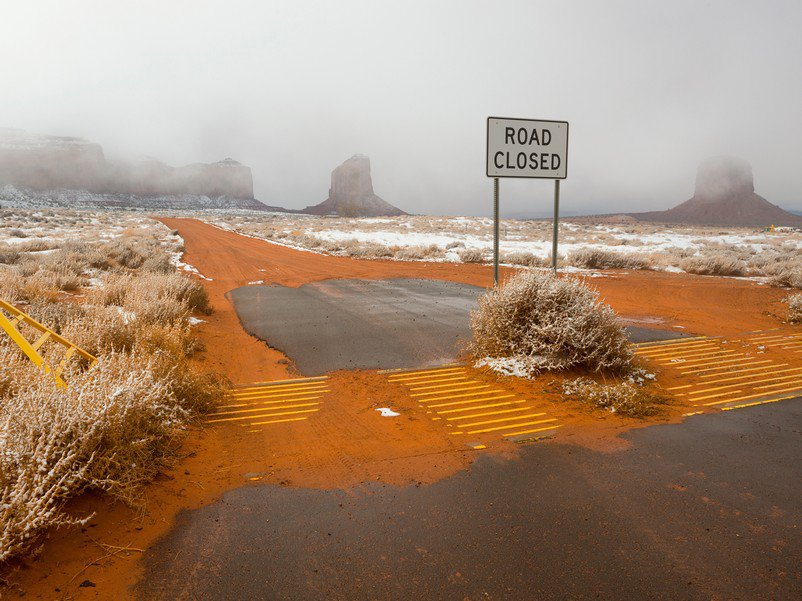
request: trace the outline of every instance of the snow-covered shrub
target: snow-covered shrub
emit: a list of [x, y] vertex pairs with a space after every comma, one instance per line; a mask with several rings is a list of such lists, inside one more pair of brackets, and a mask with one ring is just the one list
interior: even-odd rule
[[[191, 311], [209, 311], [208, 297], [200, 283], [177, 273], [163, 273], [147, 268], [148, 257], [139, 262], [137, 248], [148, 250], [153, 258], [165, 253], [159, 245], [128, 240], [135, 248], [128, 253], [125, 241], [84, 245], [78, 253], [76, 245], [48, 255], [27, 257], [23, 266], [0, 266], [0, 294], [5, 299], [24, 303], [23, 310], [100, 359], [91, 370], [74, 357], [65, 376], [70, 386], [66, 390], [57, 388], [52, 377], [37, 370], [9, 338], [0, 332], [0, 561], [29, 550], [41, 532], [52, 526], [82, 523], [87, 516], [70, 517], [63, 513], [65, 501], [87, 489], [100, 490], [129, 502], [135, 501], [142, 484], [152, 478], [175, 453], [177, 440], [191, 420], [211, 409], [224, 394], [227, 384], [218, 377], [198, 372], [188, 360], [198, 347], [187, 318]], [[61, 268], [68, 276], [91, 267], [90, 262], [99, 270], [97, 288], [68, 300], [44, 287], [39, 274], [58, 275]], [[50, 365], [57, 363], [65, 349], [51, 343], [41, 349]], [[104, 262], [100, 259], [96, 249], [111, 248]], [[165, 265], [163, 258], [155, 259], [154, 264]], [[37, 332], [27, 331], [29, 340]]]
[[802, 323], [802, 294], [794, 294], [787, 299], [788, 307], [788, 321], [791, 323]]
[[374, 242], [363, 242], [353, 239], [343, 243], [343, 250], [346, 255], [358, 258], [371, 259], [388, 258], [393, 256], [392, 250], [385, 245]]
[[617, 321], [611, 308], [599, 300], [599, 293], [573, 278], [559, 278], [550, 273], [543, 273], [527, 270], [517, 274], [501, 286], [490, 291], [479, 299], [479, 306], [471, 315], [472, 340], [470, 350], [476, 358], [515, 358], [531, 376], [542, 370], [553, 370], [577, 367], [596, 371], [605, 370], [623, 372], [629, 369], [633, 357], [625, 331]]
[[717, 254], [707, 254], [700, 256], [689, 257], [681, 261], [679, 265], [685, 272], [702, 275], [733, 276], [745, 276], [748, 272], [748, 268], [745, 262], [734, 256], [725, 254], [715, 253]]
[[466, 263], [483, 263], [485, 260], [485, 256], [482, 250], [476, 249], [466, 249], [458, 252], [458, 255], [461, 262]]
[[[26, 548], [43, 528], [77, 521], [64, 515], [62, 508], [65, 500], [89, 488], [104, 491], [131, 502], [141, 485], [163, 468], [175, 436], [186, 420], [166, 379], [156, 379], [150, 366], [129, 355], [113, 355], [102, 359], [92, 371], [72, 375], [69, 390], [56, 388], [51, 378], [26, 365], [17, 365], [27, 384], [4, 396], [0, 405], [0, 562]], [[2, 354], [4, 363], [10, 359], [11, 348], [5, 347]]]
[[521, 265], [531, 267], [547, 267], [551, 261], [528, 252], [513, 252], [500, 255], [500, 263], [515, 265]]
[[569, 258], [571, 264], [577, 267], [588, 269], [648, 269], [650, 265], [649, 260], [645, 257], [632, 254], [605, 250], [593, 248], [580, 249], [571, 254]]
[[629, 417], [643, 417], [657, 414], [661, 412], [661, 405], [668, 403], [665, 398], [632, 381], [626, 380], [609, 383], [601, 383], [589, 378], [582, 377], [563, 382], [562, 388], [565, 395], [573, 399], [596, 408], [606, 409], [612, 412]]
[[802, 289], [802, 269], [798, 270], [786, 271], [785, 272], [775, 275], [770, 281], [771, 286], [780, 287]]

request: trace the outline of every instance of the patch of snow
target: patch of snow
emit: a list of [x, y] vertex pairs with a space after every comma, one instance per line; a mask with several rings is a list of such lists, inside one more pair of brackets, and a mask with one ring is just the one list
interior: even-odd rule
[[376, 408], [375, 410], [380, 412], [381, 416], [384, 417], [395, 417], [400, 415], [400, 413], [396, 412], [391, 409], [386, 407], [381, 407], [383, 408]]
[[260, 285], [264, 284], [264, 280], [254, 280], [256, 281], [251, 281], [246, 284], [250, 285]]
[[188, 321], [191, 326], [195, 326], [205, 322], [205, 320], [200, 319], [193, 316], [188, 317]]
[[129, 324], [137, 319], [136, 313], [130, 311], [126, 311], [123, 307], [115, 307], [117, 311], [122, 317], [125, 324]]
[[502, 357], [498, 358], [486, 357], [477, 361], [474, 365], [475, 368], [487, 367], [495, 372], [507, 377], [531, 378], [531, 365], [520, 358], [516, 357]]

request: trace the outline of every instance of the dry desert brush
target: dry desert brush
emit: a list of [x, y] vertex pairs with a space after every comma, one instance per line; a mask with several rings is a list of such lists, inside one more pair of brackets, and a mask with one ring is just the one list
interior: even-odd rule
[[471, 315], [472, 340], [470, 350], [476, 358], [514, 359], [525, 374], [534, 376], [541, 370], [556, 370], [572, 368], [623, 373], [629, 370], [633, 357], [625, 331], [617, 321], [613, 309], [599, 300], [599, 293], [575, 278], [560, 278], [552, 274], [527, 270], [517, 274], [502, 285], [490, 291], [479, 300], [479, 306]]
[[802, 323], [802, 294], [794, 294], [787, 299], [788, 307], [788, 320], [790, 323], [797, 324]]
[[667, 404], [667, 399], [648, 388], [633, 380], [624, 380], [611, 383], [599, 382], [589, 378], [582, 377], [564, 382], [562, 386], [565, 395], [592, 408], [603, 409], [628, 417], [646, 417], [656, 415], [662, 411], [662, 405]]
[[[131, 504], [139, 502], [142, 486], [171, 461], [187, 428], [222, 397], [228, 384], [219, 377], [198, 371], [190, 359], [199, 347], [187, 319], [191, 312], [209, 312], [208, 298], [198, 282], [176, 273], [165, 273], [163, 249], [129, 240], [103, 247], [110, 260], [96, 272], [102, 284], [73, 297], [32, 293], [31, 278], [46, 270], [40, 267], [29, 272], [5, 269], [2, 293], [25, 303], [23, 310], [99, 358], [91, 369], [71, 362], [67, 390], [56, 387], [52, 377], [36, 369], [7, 336], [0, 336], [0, 562], [30, 550], [47, 528], [84, 522], [88, 517], [66, 515], [64, 505], [67, 500], [87, 490], [102, 491]], [[42, 348], [49, 363], [57, 364], [61, 347], [46, 351]], [[97, 247], [87, 247], [83, 262], [97, 253]]]

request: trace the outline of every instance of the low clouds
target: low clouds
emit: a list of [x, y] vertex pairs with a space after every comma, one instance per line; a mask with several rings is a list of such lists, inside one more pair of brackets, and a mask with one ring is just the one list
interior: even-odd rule
[[[102, 144], [108, 154], [129, 158], [147, 154], [175, 165], [233, 157], [253, 167], [257, 197], [267, 203], [299, 208], [325, 199], [331, 169], [357, 151], [371, 156], [376, 192], [394, 204], [412, 212], [489, 214], [492, 185], [484, 176], [485, 118], [492, 115], [570, 120], [571, 126], [569, 178], [561, 190], [566, 213], [662, 209], [691, 197], [697, 164], [709, 155], [734, 154], [752, 163], [757, 193], [784, 207], [802, 210], [802, 191], [797, 162], [802, 153], [802, 80], [800, 72], [802, 7], [799, 2], [682, 1], [668, 3], [618, 2], [292, 2], [29, 2], [4, 8], [0, 72], [0, 125], [45, 133], [84, 136]], [[508, 214], [549, 214], [551, 198], [550, 183], [503, 181], [502, 208]]]

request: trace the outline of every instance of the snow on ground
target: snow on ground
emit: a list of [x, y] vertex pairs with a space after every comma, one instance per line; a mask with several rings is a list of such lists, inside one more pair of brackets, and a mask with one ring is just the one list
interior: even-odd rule
[[[493, 244], [493, 222], [489, 218], [412, 216], [372, 218], [319, 217], [306, 215], [242, 213], [237, 214], [207, 213], [204, 219], [218, 227], [287, 246], [319, 252], [360, 256], [360, 247], [386, 247], [392, 251], [379, 257], [391, 259], [460, 262], [460, 251], [479, 250], [487, 259], [491, 256]], [[578, 250], [598, 250], [652, 258], [661, 255], [652, 268], [681, 273], [680, 259], [723, 252], [738, 254], [743, 261], [769, 251], [791, 256], [802, 249], [802, 233], [795, 231], [766, 232], [756, 228], [725, 228], [710, 226], [677, 226], [632, 222], [618, 224], [575, 222], [564, 222], [560, 224], [559, 251], [564, 266]], [[551, 222], [502, 220], [500, 227], [500, 251], [502, 260], [526, 252], [543, 261], [551, 254]], [[433, 247], [433, 252], [423, 252], [421, 257], [409, 256], [403, 249], [425, 249]]]

